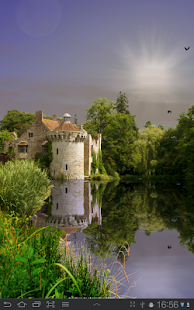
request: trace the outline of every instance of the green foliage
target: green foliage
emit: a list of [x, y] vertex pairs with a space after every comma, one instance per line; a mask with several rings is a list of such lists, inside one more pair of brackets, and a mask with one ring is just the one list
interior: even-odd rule
[[13, 155], [13, 147], [11, 145], [8, 149], [8, 153], [9, 155]]
[[76, 124], [77, 126], [78, 122], [77, 117], [75, 113], [74, 120], [74, 124]]
[[193, 178], [194, 176], [194, 165], [193, 161], [194, 143], [194, 104], [189, 107], [187, 114], [183, 113], [180, 114], [180, 118], [178, 118], [177, 130], [179, 137], [179, 143], [175, 146], [175, 150], [176, 158], [174, 158], [173, 163], [173, 169], [177, 171], [178, 168], [179, 175], [185, 176], [187, 178]]
[[117, 100], [115, 104], [114, 105], [114, 110], [116, 110], [116, 113], [130, 114], [130, 112], [128, 110], [128, 100], [124, 92], [124, 96], [121, 92], [120, 90], [119, 97], [117, 97]]
[[30, 113], [20, 112], [17, 110], [10, 110], [12, 111], [8, 111], [4, 117], [3, 120], [0, 121], [0, 129], [1, 131], [6, 130], [10, 132], [14, 132], [13, 131], [17, 133], [18, 137], [20, 137], [26, 130], [35, 120], [35, 112], [34, 114]]
[[173, 165], [174, 161], [177, 156], [178, 152], [177, 153], [176, 147], [180, 142], [180, 132], [176, 129], [172, 128], [168, 128], [168, 130], [164, 130], [164, 134], [161, 140], [159, 145], [156, 147], [157, 151], [157, 158], [158, 162], [156, 168], [156, 174], [159, 175], [175, 175], [180, 174], [178, 175], [183, 175], [181, 171], [182, 171], [181, 167], [177, 165], [176, 167]]
[[107, 121], [107, 116], [113, 113], [113, 109], [114, 103], [110, 100], [105, 99], [107, 98], [98, 98], [98, 100], [94, 102], [92, 106], [88, 109], [86, 109], [86, 121], [83, 127], [93, 138], [96, 134], [101, 133], [102, 135], [105, 125], [106, 127]]
[[100, 174], [107, 174], [106, 170], [103, 163], [102, 156], [102, 152], [103, 151], [99, 150], [97, 156], [97, 164], [98, 170]]
[[42, 169], [47, 168], [50, 166], [49, 154], [48, 153], [44, 153], [38, 152], [35, 154], [35, 162], [38, 162], [39, 165]]
[[120, 179], [119, 174], [111, 168], [110, 164], [107, 162], [106, 164], [105, 162], [105, 167], [108, 174], [109, 175], [115, 178]]
[[151, 121], [147, 121], [144, 127], [146, 128], [150, 126], [151, 125], [152, 125]]
[[61, 231], [56, 227], [42, 227], [37, 230], [31, 226], [24, 227], [25, 222], [24, 220], [8, 214], [3, 215], [0, 211], [0, 239], [1, 243], [0, 252], [0, 267], [0, 276], [1, 298], [61, 298], [76, 297], [80, 296], [85, 297], [109, 297], [111, 282], [107, 282], [107, 273], [101, 269], [98, 275], [96, 265], [91, 273], [91, 266], [90, 259], [81, 249], [81, 255], [75, 261], [75, 256], [73, 256], [74, 248], [66, 246], [60, 249], [60, 240], [65, 231]]
[[[93, 161], [92, 164], [92, 172], [91, 170], [92, 177], [93, 179], [99, 178], [100, 180], [103, 174], [103, 178], [106, 178], [107, 173], [102, 160], [102, 152], [100, 149], [97, 154], [97, 156], [94, 150], [92, 154]], [[97, 170], [98, 168], [98, 172]], [[96, 178], [95, 177], [96, 174]]]
[[138, 138], [138, 130], [135, 123], [135, 117], [130, 114], [126, 114], [118, 113], [119, 114], [111, 115], [107, 116], [108, 123], [103, 132], [102, 148], [103, 156], [103, 160], [105, 163], [109, 163], [113, 170], [117, 171], [120, 174], [124, 174], [128, 171], [132, 171], [136, 165], [136, 160], [137, 162], [134, 145], [134, 141]]
[[65, 178], [65, 177], [64, 173], [61, 173], [61, 181], [63, 182]]
[[46, 170], [48, 174], [49, 178], [50, 176], [49, 168], [52, 161], [53, 156], [52, 151], [52, 141], [48, 141], [48, 153], [44, 153], [38, 152], [35, 154], [35, 162], [37, 162], [37, 163], [42, 170]]
[[148, 175], [155, 174], [155, 169], [158, 163], [157, 150], [160, 146], [160, 142], [163, 138], [164, 132], [161, 128], [155, 127], [155, 125], [150, 125], [145, 128], [145, 129], [141, 130], [140, 134], [140, 138], [135, 143], [136, 147], [136, 151], [140, 156], [139, 155], [139, 160], [137, 166], [135, 170], [138, 174], [143, 175]]
[[53, 120], [53, 117], [51, 116], [49, 116], [45, 114], [43, 114], [43, 119], [46, 119]]
[[0, 152], [3, 152], [4, 148], [4, 140], [6, 139], [10, 140], [14, 140], [14, 136], [12, 135], [11, 134], [11, 133], [6, 130], [2, 130], [4, 131], [0, 132]]
[[95, 174], [98, 166], [96, 155], [95, 151], [93, 149], [92, 157], [93, 161], [92, 162], [92, 174]]
[[0, 209], [8, 213], [13, 212], [17, 216], [21, 218], [25, 218], [34, 215], [37, 210], [39, 210], [44, 203], [44, 200], [50, 195], [52, 186], [50, 183], [51, 182], [48, 178], [46, 172], [41, 170], [35, 162], [26, 159], [22, 161], [18, 160], [9, 161], [4, 164], [6, 165], [0, 165]]

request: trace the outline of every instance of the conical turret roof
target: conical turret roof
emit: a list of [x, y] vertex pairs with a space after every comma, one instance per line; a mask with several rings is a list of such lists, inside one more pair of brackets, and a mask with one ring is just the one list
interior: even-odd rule
[[64, 122], [61, 124], [56, 128], [55, 127], [55, 131], [66, 131], [64, 130], [69, 131], [77, 131], [81, 132], [80, 131], [75, 125], [70, 122]]

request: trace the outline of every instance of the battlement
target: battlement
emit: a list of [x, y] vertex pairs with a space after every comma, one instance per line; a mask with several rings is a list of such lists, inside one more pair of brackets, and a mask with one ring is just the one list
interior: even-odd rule
[[56, 131], [52, 131], [47, 133], [47, 137], [48, 141], [57, 142], [77, 142], [75, 143], [81, 142], [85, 142], [86, 140], [87, 135], [86, 134], [81, 132], [77, 133], [74, 131], [59, 131], [61, 132]]

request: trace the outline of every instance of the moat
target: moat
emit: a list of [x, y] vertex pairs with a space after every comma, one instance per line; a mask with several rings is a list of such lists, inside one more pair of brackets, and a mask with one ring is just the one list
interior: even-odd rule
[[[53, 187], [51, 194], [51, 203], [43, 206], [41, 210], [37, 212], [37, 220], [36, 227], [54, 225], [67, 233], [68, 244], [81, 246], [85, 244], [94, 262], [107, 264], [106, 268], [112, 269], [110, 275], [116, 275], [121, 268], [118, 279], [123, 283], [119, 290], [119, 296], [127, 293], [127, 297], [146, 298], [192, 298], [194, 289], [194, 230], [193, 226], [194, 218], [194, 194], [186, 182], [168, 183], [162, 182], [158, 183], [116, 182], [90, 182], [82, 180], [57, 181], [52, 180]], [[131, 275], [128, 283], [121, 267], [124, 263], [125, 255], [125, 271], [127, 275]], [[119, 263], [114, 263], [116, 259]]]

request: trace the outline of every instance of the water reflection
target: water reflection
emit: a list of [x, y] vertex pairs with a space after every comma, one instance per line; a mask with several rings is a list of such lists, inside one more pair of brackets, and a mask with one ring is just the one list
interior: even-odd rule
[[[37, 218], [36, 228], [41, 226], [54, 225], [68, 234], [76, 233], [76, 231], [83, 232], [86, 237], [88, 246], [95, 252], [102, 255], [109, 253], [110, 244], [115, 248], [117, 254], [121, 246], [126, 242], [130, 245], [135, 242], [135, 235], [137, 231], [142, 231], [148, 236], [157, 231], [161, 232], [167, 229], [172, 230], [174, 229], [180, 234], [179, 239], [181, 246], [186, 246], [190, 253], [194, 254], [194, 230], [193, 226], [194, 218], [194, 199], [193, 186], [181, 183], [181, 185], [160, 183], [135, 183], [131, 182], [127, 183], [103, 182], [90, 182], [82, 180], [70, 180], [62, 182], [54, 179], [51, 183], [55, 186], [51, 191], [51, 197], [52, 203], [44, 205], [36, 214]], [[32, 216], [31, 221], [36, 220], [35, 216]]]
[[91, 193], [91, 184], [82, 180], [68, 180], [63, 182], [56, 180], [52, 180], [52, 185], [54, 185], [51, 191], [51, 199], [52, 201], [50, 209], [48, 204], [45, 204], [36, 214], [36, 216], [31, 217], [31, 223], [33, 223], [37, 220], [35, 228], [37, 229], [41, 226], [49, 226], [53, 225], [64, 231], [69, 235], [78, 231], [80, 232], [88, 226], [93, 220], [97, 225], [101, 225], [101, 209], [97, 202], [93, 203], [93, 197]]
[[[121, 264], [125, 266], [126, 275], [138, 272], [134, 277], [137, 287], [133, 286], [131, 295], [140, 298], [191, 298], [194, 290], [194, 208], [194, 197], [193, 184], [184, 182], [178, 183], [139, 183], [131, 182], [125, 183], [119, 182], [99, 183], [93, 183], [77, 180], [62, 181], [53, 180], [55, 186], [52, 190], [52, 207], [45, 206], [39, 211], [37, 224], [54, 225], [65, 231], [69, 236], [69, 240], [73, 243], [75, 234], [78, 242], [85, 241], [88, 251], [92, 256], [103, 260], [108, 264], [115, 256]], [[130, 248], [130, 254], [126, 253]]]

